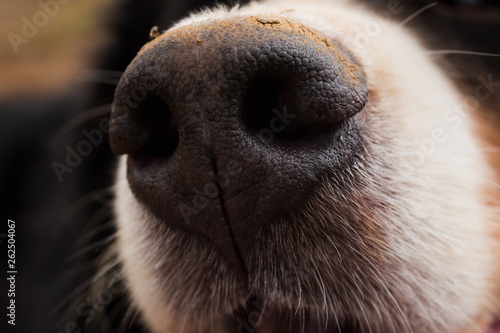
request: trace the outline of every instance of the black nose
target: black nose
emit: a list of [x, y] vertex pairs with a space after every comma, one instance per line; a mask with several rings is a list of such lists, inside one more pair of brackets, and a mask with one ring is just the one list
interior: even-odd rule
[[368, 94], [362, 70], [353, 58], [334, 41], [303, 25], [281, 17], [241, 16], [222, 20], [212, 20], [168, 31], [144, 47], [126, 71], [117, 89], [111, 119], [111, 145], [116, 154], [128, 154], [128, 181], [135, 196], [161, 220], [172, 227], [194, 234], [214, 245], [231, 266], [244, 274], [246, 270], [246, 261], [258, 232], [262, 227], [294, 214], [328, 178], [336, 177], [352, 163], [362, 146], [361, 121], [357, 115], [364, 107]]

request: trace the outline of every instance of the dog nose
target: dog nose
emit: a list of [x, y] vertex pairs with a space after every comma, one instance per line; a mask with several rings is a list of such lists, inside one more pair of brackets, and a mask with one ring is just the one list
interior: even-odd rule
[[110, 123], [111, 147], [116, 154], [127, 154], [127, 174], [129, 185], [136, 198], [163, 223], [174, 229], [194, 236], [209, 244], [227, 260], [228, 265], [246, 277], [248, 259], [259, 230], [298, 213], [315, 191], [325, 183], [325, 177], [334, 177], [352, 164], [363, 145], [361, 111], [366, 104], [368, 92], [362, 70], [354, 58], [336, 42], [302, 24], [281, 17], [267, 16], [240, 16], [202, 22], [178, 27], [163, 34], [145, 46], [127, 69], [117, 88]]

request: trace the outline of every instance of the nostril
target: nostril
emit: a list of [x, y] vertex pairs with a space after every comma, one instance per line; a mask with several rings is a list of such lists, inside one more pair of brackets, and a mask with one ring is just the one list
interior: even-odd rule
[[144, 101], [142, 105], [142, 110], [139, 111], [144, 113], [144, 122], [152, 129], [152, 134], [149, 140], [141, 151], [141, 153], [154, 155], [158, 155], [166, 157], [170, 156], [176, 149], [179, 141], [177, 124], [170, 110], [164, 101], [158, 97], [150, 94]]
[[362, 68], [341, 45], [299, 23], [280, 18], [269, 21], [251, 16], [238, 15], [179, 27], [171, 30], [144, 47], [122, 77], [115, 93], [110, 124], [110, 142], [115, 154], [127, 154], [127, 180], [134, 195], [150, 212], [170, 226], [201, 237], [213, 245], [241, 277], [247, 282], [247, 264], [257, 236], [266, 223], [274, 223], [295, 212], [320, 184], [322, 179], [354, 164], [363, 148], [363, 117], [354, 119], [364, 108], [368, 99], [368, 90]]
[[298, 119], [297, 111], [293, 95], [286, 85], [276, 78], [270, 77], [258, 77], [250, 86], [243, 99], [241, 115], [242, 121], [250, 130], [263, 136], [268, 137], [270, 132], [274, 138], [285, 140], [295, 140], [307, 135], [311, 128]]
[[125, 92], [118, 95], [115, 99], [115, 104], [113, 113], [111, 118], [110, 133], [111, 145], [115, 153], [120, 154], [128, 154], [133, 158], [143, 162], [147, 162], [154, 158], [162, 157], [165, 158], [171, 156], [175, 151], [179, 143], [179, 135], [176, 121], [171, 111], [164, 100], [157, 96], [151, 94], [144, 96], [141, 100], [134, 103], [123, 103], [126, 99], [127, 94]]
[[144, 128], [149, 132], [148, 138], [145, 142], [144, 146], [135, 152], [130, 153], [133, 158], [144, 158], [167, 157], [171, 156], [175, 151], [179, 142], [179, 135], [177, 125], [172, 113], [165, 102], [160, 98], [154, 95], [148, 95], [138, 106], [136, 111], [139, 115], [138, 121], [140, 126]]

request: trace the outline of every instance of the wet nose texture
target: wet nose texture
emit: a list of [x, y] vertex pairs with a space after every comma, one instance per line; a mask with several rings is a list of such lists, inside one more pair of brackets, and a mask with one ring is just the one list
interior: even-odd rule
[[126, 71], [117, 89], [112, 113], [110, 130], [112, 148], [116, 154], [128, 154], [128, 181], [134, 194], [162, 223], [195, 235], [214, 246], [246, 283], [248, 275], [246, 264], [248, 254], [261, 227], [286, 217], [301, 208], [326, 177], [334, 177], [353, 164], [362, 149], [363, 137], [359, 112], [364, 108], [368, 93], [362, 71], [357, 63], [340, 45], [303, 25], [281, 17], [259, 16], [240, 16], [221, 20], [212, 20], [168, 31], [144, 47]]

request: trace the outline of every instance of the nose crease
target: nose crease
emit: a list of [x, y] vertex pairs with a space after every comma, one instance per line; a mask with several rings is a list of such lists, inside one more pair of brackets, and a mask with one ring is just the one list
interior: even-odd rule
[[[223, 191], [220, 181], [219, 174], [219, 169], [217, 164], [217, 160], [212, 147], [212, 141], [209, 126], [210, 123], [207, 117], [205, 108], [199, 108], [200, 112], [202, 131], [203, 140], [205, 143], [208, 154], [208, 157], [211, 163], [214, 176], [214, 180], [218, 190], [218, 199], [223, 217], [231, 243], [234, 249], [234, 255], [226, 254], [226, 258], [230, 263], [239, 273], [242, 282], [246, 285], [248, 280], [248, 271], [246, 262], [243, 258], [242, 253], [237, 243], [232, 225], [226, 210]], [[197, 52], [196, 52], [198, 59], [196, 67], [197, 76], [200, 82], [204, 81], [200, 68], [201, 59], [203, 59], [203, 44], [199, 42], [201, 40], [197, 37], [197, 43], [195, 47], [197, 47]], [[207, 86], [206, 82], [203, 86]]]
[[[274, 17], [260, 17], [242, 16], [213, 20], [171, 30], [146, 45], [127, 69], [117, 88], [110, 123], [111, 145], [115, 152], [129, 154], [127, 175], [132, 193], [157, 217], [173, 228], [199, 236], [213, 245], [240, 276], [248, 277], [248, 261], [254, 241], [262, 227], [300, 210], [325, 176], [338, 174], [356, 163], [363, 148], [363, 121], [360, 114], [367, 100], [368, 93], [362, 69], [356, 61], [341, 45], [298, 23]], [[177, 142], [166, 156], [153, 156], [144, 160], [144, 144], [147, 140], [166, 137], [147, 132], [161, 130], [161, 126], [140, 126], [138, 114], [150, 112], [139, 102], [139, 108], [126, 102], [140, 83], [146, 81], [145, 77], [152, 77], [158, 85], [150, 85], [146, 94], [156, 96], [168, 106], [176, 125], [170, 136], [177, 135]], [[206, 187], [215, 185], [218, 192], [208, 195], [203, 191]], [[287, 22], [282, 24], [262, 24], [262, 18], [269, 22]], [[230, 181], [221, 181], [222, 173]]]
[[236, 259], [232, 260], [234, 266], [238, 267], [240, 272], [240, 277], [242, 277], [242, 282], [246, 285], [248, 282], [248, 268], [242, 254], [242, 252], [236, 240], [236, 239], [232, 224], [227, 213], [224, 197], [223, 189], [219, 176], [219, 169], [217, 165], [216, 157], [213, 155], [212, 162], [213, 169], [215, 176], [215, 183], [218, 188], [218, 197], [221, 207], [222, 212], [227, 228], [231, 242], [233, 246]]

